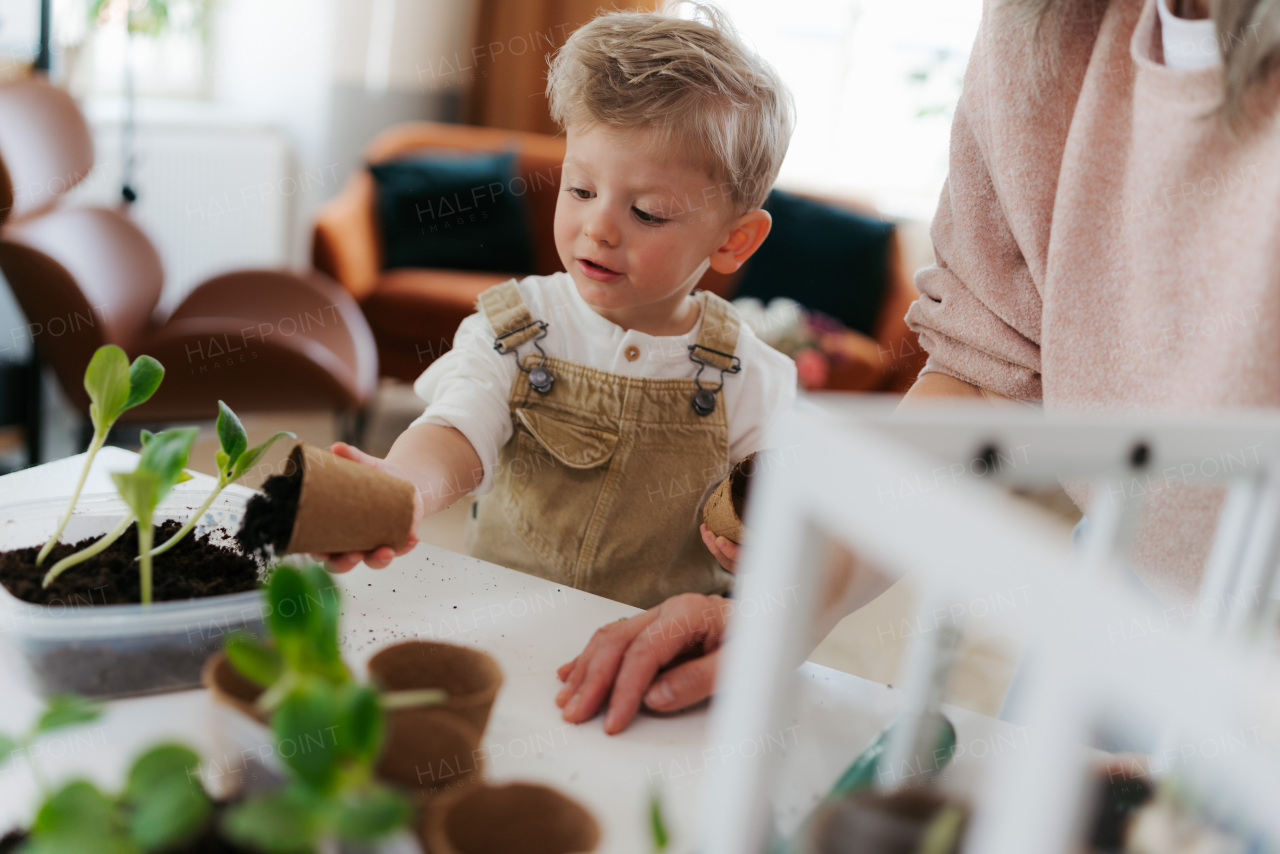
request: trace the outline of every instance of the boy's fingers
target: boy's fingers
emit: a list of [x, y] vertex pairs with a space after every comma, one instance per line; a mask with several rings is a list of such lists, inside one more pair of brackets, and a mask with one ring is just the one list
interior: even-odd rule
[[739, 555], [741, 546], [723, 537], [716, 538], [716, 546], [722, 555], [731, 561], [736, 561]]
[[575, 657], [576, 658], [561, 666], [557, 670], [557, 675], [561, 682], [566, 681], [574, 666], [577, 662], [579, 658]]
[[653, 711], [664, 712], [676, 711], [706, 699], [713, 693], [719, 652], [717, 651], [682, 664], [662, 673], [644, 695], [644, 705]]

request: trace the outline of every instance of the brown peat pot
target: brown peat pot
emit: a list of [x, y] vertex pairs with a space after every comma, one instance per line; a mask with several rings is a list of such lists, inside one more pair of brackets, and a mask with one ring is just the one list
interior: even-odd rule
[[381, 649], [369, 659], [367, 666], [370, 679], [385, 691], [398, 691], [428, 689], [443, 689], [448, 695], [448, 702], [436, 709], [449, 711], [468, 723], [482, 736], [485, 729], [494, 700], [503, 680], [501, 669], [493, 658], [484, 652], [469, 647], [437, 642], [415, 640], [403, 642]]
[[594, 851], [599, 842], [600, 830], [593, 816], [582, 806], [551, 788], [526, 783], [512, 783], [500, 786], [477, 786], [444, 793], [427, 805], [421, 825], [421, 837], [424, 848], [431, 854], [571, 854]]
[[218, 652], [206, 661], [202, 671], [201, 683], [213, 696], [215, 700], [266, 726], [267, 722], [266, 715], [255, 706], [256, 700], [264, 692], [262, 688], [239, 673], [232, 665], [225, 652]]
[[728, 476], [710, 496], [703, 508], [703, 521], [714, 536], [722, 536], [735, 543], [741, 543], [745, 535], [743, 521], [746, 513], [748, 489], [756, 468], [756, 453], [752, 453], [737, 463]]
[[264, 495], [251, 500], [239, 538], [242, 545], [249, 551], [261, 551], [269, 544], [276, 553], [307, 553], [320, 554], [369, 551], [384, 546], [400, 548], [411, 535], [414, 506], [414, 486], [409, 482], [301, 442], [290, 453], [284, 474], [273, 476], [263, 485]]

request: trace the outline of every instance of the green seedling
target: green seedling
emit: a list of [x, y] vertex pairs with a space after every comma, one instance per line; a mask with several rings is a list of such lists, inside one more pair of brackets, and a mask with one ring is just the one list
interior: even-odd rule
[[68, 506], [56, 529], [37, 556], [36, 565], [41, 565], [57, 542], [71, 517], [96, 454], [101, 448], [113, 424], [124, 412], [145, 402], [154, 394], [163, 379], [164, 369], [158, 361], [148, 356], [139, 356], [130, 366], [127, 356], [122, 349], [114, 345], [106, 345], [97, 349], [85, 372], [84, 386], [91, 402], [90, 415], [94, 430], [83, 467]]
[[223, 490], [253, 468], [272, 445], [284, 438], [296, 439], [294, 432], [278, 431], [260, 444], [252, 448], [248, 447], [247, 433], [238, 417], [223, 401], [219, 401], [219, 414], [215, 425], [220, 447], [215, 456], [218, 473], [218, 482], [209, 497], [178, 532], [151, 552], [152, 556], [158, 555], [168, 550], [189, 533]]
[[119, 536], [132, 520], [137, 526], [139, 549], [142, 604], [150, 604], [152, 597], [152, 561], [153, 517], [156, 506], [177, 483], [191, 478], [183, 470], [197, 433], [196, 428], [177, 428], [152, 435], [144, 432], [143, 447], [138, 466], [133, 473], [113, 473], [112, 478], [122, 499], [132, 512], [122, 523], [94, 544], [61, 561], [49, 570], [43, 582], [46, 587], [62, 572], [105, 548]]
[[147, 750], [131, 765], [123, 791], [114, 797], [84, 779], [71, 781], [44, 799], [19, 854], [62, 854], [93, 851], [103, 854], [144, 854], [169, 850], [196, 834], [206, 823], [213, 806], [192, 769], [199, 766], [199, 755], [183, 745], [163, 744]]
[[[115, 527], [89, 546], [64, 558], [53, 565], [47, 572], [42, 582], [42, 586], [47, 587], [66, 570], [87, 560], [105, 550], [121, 536], [136, 519], [134, 513], [125, 515]], [[144, 457], [147, 453], [146, 448], [156, 436], [149, 431], [144, 430], [140, 433]], [[181, 472], [178, 482], [182, 482], [192, 477], [185, 472]]]
[[179, 481], [189, 478], [183, 471], [198, 431], [193, 427], [168, 430], [154, 436], [144, 445], [137, 469], [131, 473], [118, 473], [111, 475], [121, 497], [130, 508], [136, 518], [140, 566], [141, 590], [141, 603], [150, 604], [152, 596], [152, 559], [153, 517], [156, 506]]
[[[101, 706], [76, 695], [64, 694], [50, 697], [46, 702], [45, 709], [25, 733], [16, 736], [0, 733], [0, 768], [9, 759], [21, 752], [29, 756], [33, 755], [32, 746], [44, 735], [62, 729], [91, 722], [101, 716]], [[47, 794], [48, 789], [36, 764], [31, 762], [32, 773], [42, 792]]]
[[[265, 689], [257, 701], [258, 708], [268, 713], [275, 712], [285, 696], [297, 688], [322, 683], [338, 687], [354, 684], [354, 678], [340, 656], [338, 623], [340, 614], [338, 591], [327, 571], [316, 563], [304, 567], [280, 566], [272, 573], [265, 592], [267, 614], [266, 624], [272, 640], [266, 644], [245, 633], [234, 633], [225, 643], [225, 651], [233, 667], [249, 680]], [[385, 709], [439, 704], [448, 699], [442, 690], [416, 690], [386, 693], [380, 696], [380, 705]]]
[[289, 778], [283, 788], [241, 802], [228, 811], [222, 824], [223, 835], [236, 844], [272, 854], [313, 851], [323, 843], [339, 842], [357, 845], [371, 844], [405, 827], [413, 813], [406, 797], [376, 780], [374, 773], [385, 735], [385, 720], [378, 696], [372, 688], [352, 683], [337, 685], [320, 679], [295, 687], [282, 698], [272, 718], [272, 729]]
[[406, 799], [376, 780], [374, 774], [385, 736], [386, 709], [439, 703], [447, 699], [443, 691], [408, 691], [379, 695], [375, 688], [357, 683], [341, 657], [339, 645], [340, 602], [337, 588], [322, 566], [313, 564], [300, 568], [281, 566], [274, 571], [266, 589], [267, 626], [273, 641], [265, 644], [245, 634], [232, 635], [224, 646], [229, 659], [238, 672], [265, 689], [256, 704], [267, 713], [290, 779], [283, 788], [239, 804], [229, 811], [221, 829], [229, 840], [271, 854], [310, 851], [321, 841], [367, 844], [403, 828], [412, 813]]

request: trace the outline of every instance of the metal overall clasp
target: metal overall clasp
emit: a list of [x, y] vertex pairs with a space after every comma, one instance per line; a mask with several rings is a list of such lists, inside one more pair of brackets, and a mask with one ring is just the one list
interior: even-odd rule
[[[546, 366], [547, 354], [537, 342], [547, 335], [548, 324], [540, 320], [535, 320], [530, 323], [497, 337], [493, 346], [495, 350], [503, 354], [512, 353], [517, 355], [517, 366], [529, 375], [529, 385], [536, 393], [545, 394], [551, 390], [555, 378]], [[502, 340], [531, 328], [536, 326], [539, 330], [539, 334], [531, 339], [542, 358], [541, 362], [532, 369], [525, 368], [518, 356], [517, 349], [507, 349]]]
[[[741, 369], [740, 359], [732, 354], [722, 352], [699, 344], [688, 346], [690, 354], [689, 358], [700, 366], [694, 381], [698, 388], [692, 399], [692, 407], [699, 416], [706, 416], [714, 412], [716, 405], [716, 394], [724, 385], [724, 378], [726, 374], [738, 374]], [[728, 368], [720, 368], [720, 383], [714, 388], [704, 387], [700, 381], [701, 374], [707, 366], [716, 367], [708, 362], [699, 354], [699, 350], [714, 354], [730, 360], [731, 364]]]

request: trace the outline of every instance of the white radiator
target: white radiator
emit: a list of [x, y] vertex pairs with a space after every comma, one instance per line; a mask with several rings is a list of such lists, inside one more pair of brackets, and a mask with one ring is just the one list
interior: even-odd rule
[[[336, 177], [329, 174], [308, 175], [294, 168], [288, 141], [279, 132], [260, 127], [139, 125], [136, 132], [133, 186], [138, 195], [130, 214], [159, 250], [167, 276], [160, 310], [171, 310], [195, 285], [217, 273], [249, 267], [279, 268], [290, 265], [292, 224], [299, 197], [315, 194], [317, 187], [333, 186]], [[95, 167], [87, 180], [71, 194], [71, 203], [115, 206], [121, 201], [121, 126], [115, 122], [94, 125]]]

